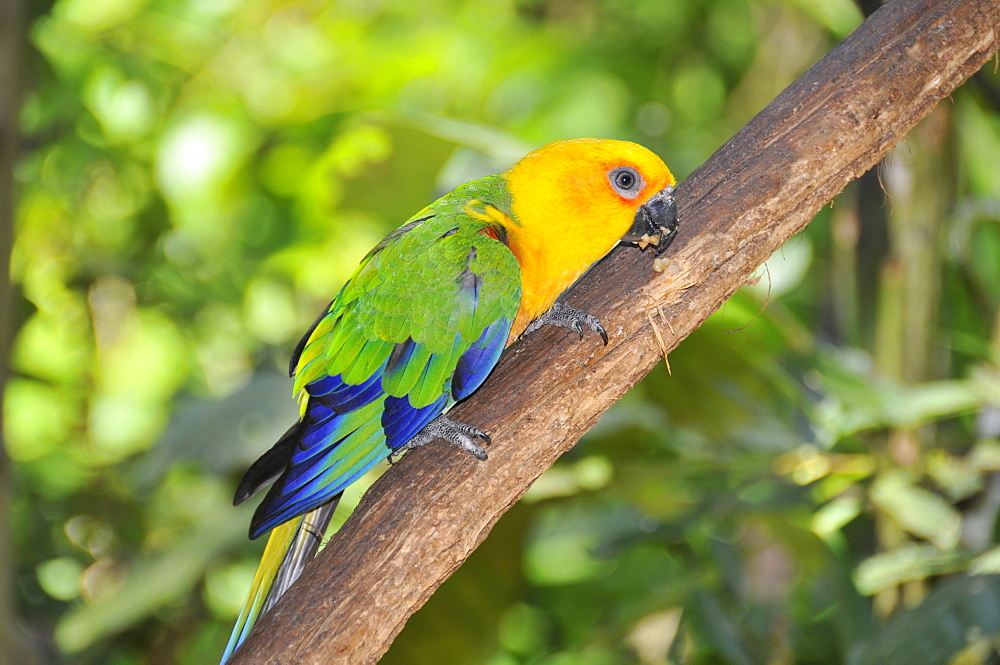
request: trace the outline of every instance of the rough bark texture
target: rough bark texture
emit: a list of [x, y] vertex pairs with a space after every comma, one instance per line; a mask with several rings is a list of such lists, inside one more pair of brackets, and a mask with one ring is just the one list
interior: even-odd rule
[[573, 446], [608, 407], [662, 360], [654, 325], [670, 351], [742, 285], [750, 274], [852, 180], [876, 164], [932, 107], [984, 64], [997, 50], [1000, 31], [1000, 0], [893, 0], [786, 90], [679, 188], [681, 229], [665, 273], [654, 273], [650, 256], [628, 247], [616, 250], [573, 290], [567, 302], [601, 317], [612, 339], [605, 348], [593, 334], [581, 342], [568, 331], [547, 329], [529, 336], [509, 351], [486, 387], [451, 415], [493, 433], [489, 460], [481, 463], [440, 443], [409, 454], [372, 487], [351, 519], [280, 603], [259, 624], [232, 663], [374, 663], [385, 652], [408, 618], [486, 537], [495, 522], [561, 454]]

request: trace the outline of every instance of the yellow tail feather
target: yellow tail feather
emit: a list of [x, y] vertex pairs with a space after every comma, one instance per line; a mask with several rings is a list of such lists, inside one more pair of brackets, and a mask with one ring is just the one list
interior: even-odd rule
[[249, 591], [219, 665], [224, 665], [238, 646], [244, 641], [259, 617], [272, 587], [274, 581], [288, 553], [305, 518], [301, 517], [275, 527], [270, 534], [266, 547]]
[[319, 548], [324, 533], [339, 502], [340, 494], [332, 500], [299, 517], [278, 526], [272, 530], [253, 581], [222, 658], [220, 665], [224, 665], [236, 649], [242, 644], [261, 615], [268, 610], [287, 590], [296, 580], [307, 563], [312, 559]]

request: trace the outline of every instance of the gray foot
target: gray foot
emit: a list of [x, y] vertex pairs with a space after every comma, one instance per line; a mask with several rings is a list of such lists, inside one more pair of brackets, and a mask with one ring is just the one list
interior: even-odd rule
[[598, 319], [591, 315], [558, 302], [556, 302], [546, 313], [528, 325], [524, 332], [528, 333], [538, 329], [544, 325], [551, 325], [573, 329], [579, 333], [581, 340], [584, 336], [583, 325], [600, 335], [606, 346], [608, 342], [608, 335]]
[[487, 452], [475, 442], [475, 439], [484, 440], [488, 445], [491, 441], [490, 437], [484, 432], [474, 427], [459, 422], [451, 421], [441, 414], [427, 425], [415, 436], [401, 447], [400, 451], [418, 448], [439, 438], [449, 442], [480, 460], [487, 460]]

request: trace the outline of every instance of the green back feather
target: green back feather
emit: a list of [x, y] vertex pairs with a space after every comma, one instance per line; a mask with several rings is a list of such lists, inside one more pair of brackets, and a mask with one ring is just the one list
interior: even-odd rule
[[421, 211], [372, 250], [333, 302], [324, 318], [317, 324], [298, 359], [294, 391], [298, 394], [309, 382], [340, 374], [347, 384], [361, 384], [386, 362], [396, 346], [411, 340], [417, 345], [406, 364], [385, 375], [383, 384], [388, 394], [398, 397], [408, 394], [412, 405], [419, 408], [435, 401], [446, 390], [459, 357], [479, 338], [485, 328], [503, 317], [513, 321], [520, 300], [520, 268], [508, 247], [481, 232], [494, 224], [480, 213], [488, 204], [510, 217], [511, 199], [501, 175], [476, 180], [457, 189]]

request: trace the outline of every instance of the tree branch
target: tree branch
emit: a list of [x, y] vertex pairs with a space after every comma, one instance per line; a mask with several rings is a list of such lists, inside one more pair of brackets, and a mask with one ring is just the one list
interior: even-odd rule
[[1000, 0], [892, 0], [787, 89], [678, 188], [681, 229], [665, 273], [652, 272], [649, 256], [631, 248], [619, 248], [573, 289], [569, 303], [601, 317], [612, 339], [606, 348], [593, 336], [579, 342], [573, 333], [550, 328], [528, 336], [506, 354], [493, 376], [474, 398], [453, 411], [456, 418], [493, 432], [489, 461], [480, 463], [442, 443], [409, 454], [373, 486], [349, 521], [277, 606], [260, 623], [232, 663], [376, 663], [409, 618], [486, 537], [494, 523], [519, 499], [537, 477], [594, 425], [598, 417], [659, 362], [662, 352], [651, 326], [656, 324], [666, 350], [673, 349], [746, 281], [750, 274], [851, 181], [875, 165], [932, 107], [984, 64], [998, 48]]

